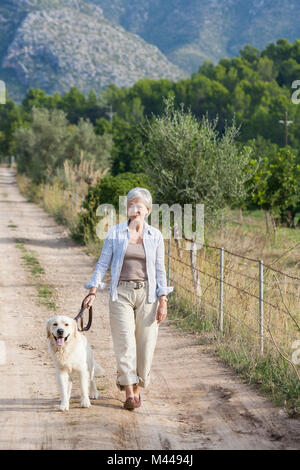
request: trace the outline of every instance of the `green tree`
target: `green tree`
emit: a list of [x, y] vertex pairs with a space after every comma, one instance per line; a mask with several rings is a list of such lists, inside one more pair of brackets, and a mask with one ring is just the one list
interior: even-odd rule
[[279, 150], [275, 157], [265, 157], [261, 168], [254, 177], [254, 181], [256, 188], [252, 196], [253, 201], [266, 210], [271, 211], [279, 223], [286, 224], [288, 227], [295, 228], [295, 219], [297, 214], [300, 213], [300, 162], [299, 158], [291, 148], [287, 147]]
[[71, 130], [71, 137], [66, 141], [65, 158], [72, 160], [72, 163], [79, 165], [82, 150], [86, 161], [94, 162], [96, 167], [105, 168], [110, 168], [111, 164], [112, 140], [112, 136], [109, 134], [97, 135], [93, 126], [90, 121], [80, 118], [78, 122], [77, 126], [69, 126]]
[[16, 143], [16, 152], [18, 171], [27, 174], [36, 184], [50, 178], [51, 174], [61, 165], [65, 157], [65, 151], [67, 143], [71, 138], [71, 133], [68, 129], [68, 122], [64, 113], [59, 110], [50, 111], [44, 108], [36, 108], [32, 108], [31, 125], [17, 129], [14, 135]]
[[276, 45], [275, 43], [271, 43], [263, 50], [261, 54], [262, 56], [266, 56], [273, 60], [273, 62], [277, 65], [281, 63], [283, 61], [288, 60], [291, 55], [293, 48], [292, 44], [290, 44], [288, 40], [283, 38], [281, 38], [277, 40]]
[[183, 208], [186, 203], [195, 205], [202, 202], [205, 206], [205, 222], [213, 223], [222, 208], [228, 205], [237, 204], [244, 200], [251, 189], [244, 184], [251, 179], [256, 168], [250, 171], [251, 151], [250, 147], [243, 148], [236, 143], [238, 130], [234, 122], [226, 127], [224, 134], [220, 136], [216, 130], [216, 122], [211, 122], [205, 116], [200, 123], [192, 114], [189, 109], [186, 113], [183, 108], [179, 110], [174, 109], [174, 99], [167, 99], [165, 103], [165, 110], [163, 116], [154, 118], [143, 130], [147, 133], [149, 150], [149, 164], [146, 171], [155, 186], [156, 199], [159, 204], [165, 203], [171, 205], [177, 202]]
[[255, 64], [259, 61], [261, 53], [260, 53], [259, 49], [256, 48], [250, 45], [246, 45], [241, 51], [240, 49], [240, 57], [252, 64], [255, 63]]
[[73, 124], [77, 123], [80, 117], [82, 117], [82, 113], [86, 106], [86, 99], [84, 94], [77, 89], [77, 87], [71, 87], [69, 91], [63, 94], [61, 97], [60, 109], [61, 109], [66, 113], [68, 121]]
[[17, 158], [18, 170], [25, 173], [36, 183], [40, 183], [44, 181], [51, 181], [52, 177], [56, 174], [57, 169], [63, 166], [64, 159], [69, 159], [74, 164], [78, 164], [80, 160], [80, 156], [82, 151], [86, 160], [94, 162], [97, 167], [104, 168], [110, 167], [110, 154], [112, 142], [111, 136], [107, 135], [97, 136], [94, 132], [93, 124], [80, 118], [78, 125], [70, 125], [63, 110], [56, 110], [50, 111], [44, 108], [37, 108], [33, 107], [30, 126], [21, 127], [16, 130], [14, 137], [16, 144], [15, 154]]
[[296, 62], [296, 60], [292, 58], [289, 58], [289, 59], [281, 62], [279, 68], [277, 81], [280, 86], [286, 85], [289, 89], [290, 88], [292, 83], [294, 80], [298, 80], [300, 76], [300, 64]]
[[264, 81], [271, 81], [275, 80], [278, 74], [278, 73], [275, 68], [274, 63], [272, 60], [267, 57], [261, 57], [258, 62], [257, 66], [257, 70], [261, 79]]
[[91, 90], [86, 101], [82, 110], [80, 110], [80, 114], [78, 114], [78, 119], [82, 118], [90, 120], [93, 124], [94, 126], [96, 122], [96, 121], [105, 115], [104, 109], [103, 109], [101, 104], [100, 99], [93, 90]]
[[14, 154], [15, 148], [14, 134], [15, 130], [25, 124], [25, 120], [23, 116], [19, 107], [10, 99], [4, 105], [0, 105], [0, 155], [5, 156]]
[[131, 124], [115, 115], [114, 117], [112, 127], [113, 144], [112, 155], [112, 173], [115, 177], [119, 173], [127, 172], [138, 173], [143, 172], [145, 167], [145, 137], [142, 132], [140, 124]]
[[61, 104], [61, 96], [57, 93], [51, 96], [47, 95], [44, 90], [30, 88], [23, 99], [21, 107], [23, 111], [29, 115], [34, 107], [38, 107], [42, 108], [53, 109], [59, 108]]
[[226, 111], [229, 101], [229, 93], [225, 87], [216, 80], [212, 80], [202, 75], [194, 75], [191, 79], [186, 81], [185, 85], [185, 94], [184, 98], [177, 93], [175, 97], [174, 103], [183, 103], [192, 110], [191, 111], [195, 116], [200, 118], [207, 114], [211, 120], [218, 115], [219, 119], [218, 124], [219, 130], [224, 127]]

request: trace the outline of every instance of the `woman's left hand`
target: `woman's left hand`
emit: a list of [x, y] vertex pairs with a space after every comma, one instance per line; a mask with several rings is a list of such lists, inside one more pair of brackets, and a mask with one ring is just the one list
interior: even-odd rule
[[164, 320], [167, 316], [167, 302], [163, 300], [162, 299], [159, 303], [159, 305], [156, 314], [156, 319], [158, 323], [159, 323]]

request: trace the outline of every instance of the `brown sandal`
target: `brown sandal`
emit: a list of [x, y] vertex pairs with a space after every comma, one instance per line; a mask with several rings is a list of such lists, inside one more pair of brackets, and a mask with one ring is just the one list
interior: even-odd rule
[[124, 408], [128, 410], [135, 410], [133, 409], [137, 406], [135, 406], [135, 399], [132, 397], [128, 397], [124, 403]]

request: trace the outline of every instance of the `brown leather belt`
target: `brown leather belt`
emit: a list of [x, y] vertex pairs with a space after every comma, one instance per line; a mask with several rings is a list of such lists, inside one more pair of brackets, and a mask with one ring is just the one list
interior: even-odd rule
[[118, 282], [120, 283], [118, 284], [123, 283], [124, 283], [128, 284], [135, 289], [140, 289], [140, 288], [145, 286], [146, 285], [146, 281], [130, 281], [122, 280]]
[[81, 328], [82, 329], [78, 328], [79, 331], [87, 331], [90, 329], [92, 322], [92, 306], [91, 306], [88, 308], [89, 314], [88, 322], [86, 326], [84, 328], [83, 325], [83, 315], [84, 311], [87, 307], [84, 307], [84, 302], [89, 295], [89, 293], [83, 300], [82, 302], [80, 311], [74, 319], [77, 323], [80, 318], [80, 322]]

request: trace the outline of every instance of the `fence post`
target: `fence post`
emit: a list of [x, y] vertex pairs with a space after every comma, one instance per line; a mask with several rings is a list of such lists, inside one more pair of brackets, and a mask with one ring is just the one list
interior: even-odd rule
[[169, 287], [170, 283], [170, 264], [171, 246], [171, 241], [172, 229], [173, 228], [169, 227], [169, 231], [168, 248], [168, 257], [167, 274], [167, 284]]
[[264, 350], [264, 333], [263, 326], [264, 328], [263, 321], [264, 317], [263, 304], [263, 260], [259, 260], [259, 325], [260, 349], [260, 353], [263, 354]]
[[224, 262], [224, 250], [223, 246], [220, 250], [220, 290], [219, 313], [219, 330], [222, 334], [223, 332], [223, 282]]

